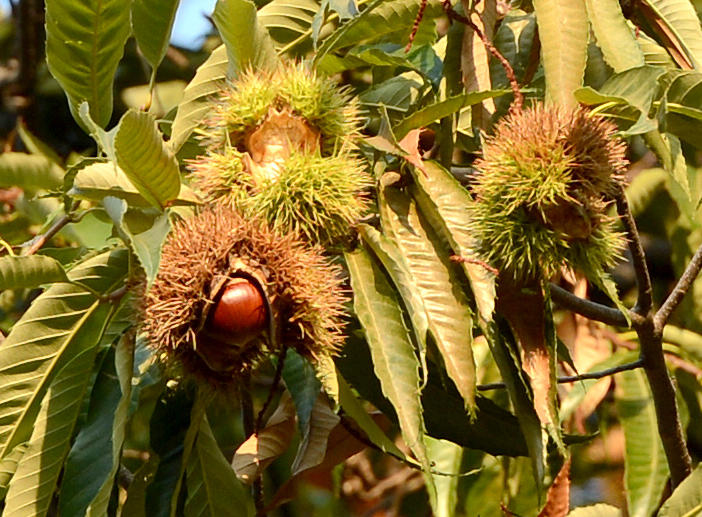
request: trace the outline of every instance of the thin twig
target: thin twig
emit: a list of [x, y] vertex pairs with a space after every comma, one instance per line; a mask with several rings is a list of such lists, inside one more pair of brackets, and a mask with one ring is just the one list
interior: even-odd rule
[[24, 255], [33, 255], [38, 251], [52, 238], [62, 229], [68, 224], [72, 222], [73, 218], [72, 214], [64, 214], [55, 221], [45, 233], [37, 236], [32, 241]]
[[[626, 317], [620, 310], [581, 298], [554, 284], [550, 284], [550, 291], [552, 299], [564, 308], [593, 320], [601, 322], [609, 325], [621, 327], [629, 327]], [[642, 317], [637, 314], [630, 313], [631, 320], [642, 321]]]
[[[641, 368], [643, 367], [643, 359], [638, 359], [635, 361], [600, 371], [585, 373], [577, 375], [559, 377], [557, 380], [558, 383], [571, 383], [591, 379], [598, 379], [613, 375], [621, 372]], [[489, 383], [476, 386], [478, 391], [487, 391], [506, 388], [505, 383]]]
[[696, 278], [702, 268], [702, 245], [696, 251], [683, 274], [679, 279], [677, 284], [663, 304], [657, 312], [654, 318], [655, 327], [662, 330], [672, 313], [678, 306]]
[[[250, 376], [246, 375], [241, 381], [240, 388], [240, 400], [242, 415], [242, 421], [246, 437], [253, 435], [256, 431], [255, 427], [253, 401], [251, 390], [251, 383]], [[252, 487], [252, 493], [256, 510], [258, 516], [264, 515], [264, 506], [265, 508], [263, 489], [261, 474], [259, 473], [254, 480]]]
[[258, 414], [255, 426], [255, 432], [257, 433], [261, 428], [263, 419], [273, 399], [275, 393], [280, 383], [287, 350], [283, 347], [278, 357], [278, 364], [277, 364], [274, 376], [266, 401]]
[[632, 310], [632, 312], [645, 316], [651, 311], [652, 305], [652, 286], [643, 248], [634, 218], [629, 207], [623, 187], [620, 187], [616, 196], [616, 206], [629, 239], [629, 248], [632, 255], [633, 264], [638, 288], [638, 295], [636, 304]]
[[450, 0], [443, 0], [442, 5], [449, 19], [457, 21], [471, 28], [482, 42], [485, 47], [493, 56], [499, 60], [504, 69], [514, 95], [513, 101], [510, 107], [510, 112], [518, 112], [522, 109], [524, 98], [513, 68], [509, 62], [499, 51], [485, 35], [475, 23], [467, 17], [460, 14], [453, 9]]
[[409, 37], [408, 42], [405, 48], [405, 53], [408, 53], [411, 49], [414, 40], [418, 31], [419, 27], [424, 15], [428, 0], [421, 0], [418, 12], [414, 22], [412, 30]]

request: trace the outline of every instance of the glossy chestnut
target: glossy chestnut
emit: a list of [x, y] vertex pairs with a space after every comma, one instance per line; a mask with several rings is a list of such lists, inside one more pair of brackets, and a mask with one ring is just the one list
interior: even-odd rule
[[263, 331], [267, 325], [267, 307], [263, 295], [257, 286], [250, 280], [246, 278], [236, 278], [225, 287], [214, 309], [211, 324], [214, 330], [232, 335], [252, 335]]

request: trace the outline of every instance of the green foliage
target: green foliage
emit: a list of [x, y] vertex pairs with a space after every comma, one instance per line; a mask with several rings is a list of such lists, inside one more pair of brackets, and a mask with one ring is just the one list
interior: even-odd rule
[[[636, 297], [614, 201], [623, 187], [639, 228], [653, 286], [653, 311], [663, 303], [701, 240], [702, 36], [699, 3], [686, 0], [558, 0], [459, 2], [404, 0], [218, 0], [212, 18], [217, 33], [200, 50], [166, 53], [179, 0], [46, 0], [46, 56], [49, 74], [24, 70], [3, 96], [26, 121], [16, 124], [17, 138], [0, 133], [0, 329], [0, 498], [3, 515], [217, 516], [262, 514], [313, 515], [372, 513], [388, 502], [402, 516], [546, 515], [561, 502], [558, 516], [694, 516], [701, 510], [699, 466], [683, 482], [668, 466], [670, 455], [659, 438], [660, 401], [648, 385], [676, 373], [679, 411], [690, 451], [700, 452], [702, 407], [702, 283], [693, 281], [683, 305], [659, 331], [669, 368], [648, 379], [637, 363], [610, 378], [557, 383], [557, 377], [625, 366], [642, 355], [636, 334], [573, 314], [550, 282], [584, 294], [579, 272], [620, 310], [620, 324], [641, 333], [643, 316], [628, 312]], [[320, 352], [325, 337], [311, 325], [324, 285], [291, 316], [276, 304], [290, 293], [272, 291], [272, 275], [243, 244], [244, 269], [213, 241], [235, 230], [222, 227], [190, 232], [200, 251], [178, 260], [192, 270], [162, 284], [190, 290], [196, 278], [209, 279], [197, 291], [195, 356], [212, 336], [203, 331], [220, 299], [211, 273], [256, 270], [270, 319], [259, 364], [214, 397], [201, 378], [163, 368], [162, 348], [142, 331], [147, 289], [164, 270], [160, 255], [174, 222], [234, 207], [244, 220], [263, 218], [276, 230], [269, 247], [296, 232], [342, 275], [349, 297], [331, 312], [346, 312], [345, 345], [334, 355]], [[468, 52], [482, 44], [464, 24], [463, 14], [479, 26], [503, 59], [490, 50], [480, 88], [465, 88], [472, 64]], [[156, 80], [188, 82], [177, 108], [166, 115]], [[242, 485], [231, 466], [243, 462], [262, 471], [263, 495]], [[0, 48], [32, 50], [31, 27], [21, 27], [22, 43], [0, 22]], [[514, 123], [522, 114], [559, 108], [564, 115], [527, 125]], [[315, 486], [335, 487], [341, 501], [331, 511]], [[526, 98], [523, 108], [509, 104], [514, 98], [507, 60]], [[623, 479], [622, 501], [594, 487], [615, 484], [605, 475]], [[296, 349], [281, 329], [295, 328], [312, 352]], [[572, 479], [564, 486], [554, 480], [566, 458], [572, 462]], [[146, 101], [129, 101], [127, 88], [141, 88]], [[179, 307], [162, 307], [163, 318], [178, 318]], [[354, 486], [364, 486], [362, 509], [354, 499]], [[284, 427], [267, 421], [270, 414], [284, 414]], [[362, 450], [346, 469], [333, 466]], [[566, 509], [567, 488], [580, 508]], [[308, 274], [289, 266], [290, 277]], [[403, 486], [384, 490], [396, 478]], [[291, 498], [284, 511], [273, 507]]]

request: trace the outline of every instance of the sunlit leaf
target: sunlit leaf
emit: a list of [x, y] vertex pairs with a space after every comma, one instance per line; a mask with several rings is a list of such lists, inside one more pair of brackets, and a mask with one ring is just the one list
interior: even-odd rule
[[132, 0], [131, 5], [131, 23], [133, 32], [140, 50], [146, 59], [154, 70], [158, 67], [166, 53], [168, 46], [177, 8], [180, 0]]
[[[112, 310], [111, 304], [99, 301], [94, 294], [79, 286], [72, 284], [54, 284], [38, 297], [5, 339], [0, 350], [0, 382], [5, 386], [16, 386], [11, 390], [0, 390], [0, 459], [8, 455], [15, 446], [28, 439], [43, 396], [59, 370], [73, 357], [96, 346], [104, 330], [105, 324]], [[67, 274], [72, 281], [89, 286], [94, 292], [109, 293], [122, 285], [126, 274], [128, 254], [125, 249], [115, 249], [90, 259], [76, 267]]]
[[676, 488], [671, 496], [663, 505], [657, 515], [659, 517], [692, 517], [702, 513], [702, 475], [702, 465], [698, 465], [696, 469]]
[[0, 153], [0, 187], [8, 187], [17, 186], [28, 190], [45, 189], [54, 189], [61, 186], [63, 178], [63, 170], [49, 159], [47, 157], [16, 152]]
[[433, 336], [448, 375], [453, 381], [464, 400], [467, 408], [472, 411], [475, 404], [475, 367], [472, 354], [472, 322], [470, 306], [459, 281], [452, 271], [448, 250], [441, 246], [426, 221], [422, 221], [415, 202], [397, 189], [387, 186], [382, 192], [380, 203], [381, 218], [383, 227], [400, 250], [414, 287], [424, 303], [429, 330]]
[[186, 87], [171, 128], [171, 137], [168, 143], [173, 151], [177, 152], [188, 139], [192, 132], [201, 122], [209, 112], [212, 99], [224, 86], [227, 76], [228, 63], [227, 50], [224, 45], [219, 45], [197, 70], [194, 77]]
[[180, 189], [180, 177], [178, 164], [173, 153], [165, 143], [153, 117], [146, 113], [133, 110], [129, 110], [120, 121], [114, 142], [117, 164], [142, 195], [146, 199], [156, 207], [162, 208], [166, 202], [177, 199]]
[[588, 35], [588, 23], [585, 5], [585, 0], [534, 0], [533, 4], [535, 9], [542, 48], [543, 65], [546, 78], [546, 94], [547, 100], [557, 105], [575, 107], [576, 101], [572, 93], [582, 85], [587, 53]]
[[427, 451], [435, 470], [446, 475], [426, 474], [432, 476], [436, 489], [436, 499], [431, 501], [433, 513], [436, 517], [452, 517], [456, 515], [456, 507], [458, 500], [458, 485], [463, 456], [463, 448], [453, 443], [425, 436], [424, 440], [427, 446]]
[[45, 284], [60, 282], [67, 282], [68, 278], [61, 264], [56, 260], [48, 256], [36, 255], [30, 256], [4, 256], [0, 257], [0, 290], [9, 289], [26, 288], [30, 288]]
[[84, 123], [78, 115], [78, 105], [86, 100], [93, 120], [101, 127], [105, 127], [110, 119], [113, 107], [113, 81], [118, 64], [122, 57], [125, 43], [130, 33], [129, 10], [124, 8], [124, 0], [88, 0], [77, 2], [70, 0], [46, 0], [46, 53], [49, 70], [66, 93], [74, 119], [85, 128]]
[[224, 42], [228, 57], [228, 77], [233, 79], [248, 68], [256, 70], [274, 70], [280, 62], [269, 34], [257, 18], [256, 4], [248, 0], [218, 0], [212, 16], [213, 20]]
[[478, 258], [473, 250], [475, 242], [467, 228], [470, 217], [470, 206], [472, 200], [467, 190], [447, 171], [435, 162], [427, 161], [424, 165], [426, 174], [413, 170], [416, 187], [412, 192], [423, 214], [435, 229], [448, 243], [459, 258], [463, 259], [461, 264], [468, 278], [480, 316], [486, 321], [491, 321], [495, 296], [494, 275]]
[[547, 491], [546, 502], [538, 517], [565, 517], [568, 513], [570, 501], [570, 469], [571, 461], [569, 457], [561, 468], [558, 474]]
[[647, 19], [678, 63], [682, 68], [694, 68], [699, 70], [702, 66], [702, 30], [699, 19], [691, 3], [686, 0], [642, 0], [640, 7], [641, 12]]
[[354, 294], [354, 309], [362, 325], [370, 347], [375, 373], [380, 381], [384, 393], [391, 402], [397, 414], [403, 438], [425, 469], [430, 470], [423, 441], [424, 427], [420, 403], [418, 362], [407, 330], [404, 325], [398, 299], [384, 274], [365, 249], [345, 254], [351, 277], [351, 283]]
[[580, 507], [575, 509], [568, 514], [568, 517], [622, 517], [622, 512], [619, 508], [606, 504], [596, 504], [596, 505]]
[[279, 47], [298, 38], [303, 39], [313, 33], [311, 27], [316, 13], [321, 9], [318, 3], [313, 0], [273, 0], [262, 7], [258, 12], [258, 19], [262, 26], [266, 28], [274, 39]]
[[587, 13], [597, 41], [607, 63], [613, 68], [615, 72], [619, 72], [644, 65], [644, 54], [638, 45], [633, 33], [623, 15], [618, 0], [586, 0]]
[[626, 445], [625, 458], [625, 480], [628, 512], [632, 517], [650, 516], [658, 506], [669, 475], [669, 470], [662, 444], [658, 432], [656, 414], [649, 386], [643, 373], [637, 370], [632, 370], [615, 375], [617, 408], [624, 432]]

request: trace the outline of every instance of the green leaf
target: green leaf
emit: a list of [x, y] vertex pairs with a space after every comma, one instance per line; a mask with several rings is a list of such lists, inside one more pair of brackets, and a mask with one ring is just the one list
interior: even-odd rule
[[245, 517], [254, 515], [254, 511], [249, 497], [246, 490], [236, 477], [231, 466], [222, 453], [214, 437], [206, 416], [201, 422], [195, 445], [188, 461], [186, 474], [187, 494], [184, 511], [185, 517]]
[[[380, 40], [406, 44], [417, 14], [420, 4], [414, 0], [372, 0], [359, 15], [342, 25], [323, 42], [314, 58], [314, 65], [322, 64], [323, 57], [335, 50], [355, 45], [372, 43]], [[419, 31], [414, 43], [418, 45], [434, 42], [435, 36], [434, 19], [443, 12], [437, 2], [430, 2], [425, 11]]]
[[451, 442], [436, 439], [426, 436], [425, 440], [428, 454], [434, 466], [434, 470], [448, 475], [425, 474], [433, 477], [433, 481], [436, 487], [436, 497], [431, 502], [434, 517], [452, 517], [456, 515], [456, 507], [458, 499], [458, 484], [463, 454], [463, 448]]
[[267, 31], [258, 21], [256, 7], [254, 3], [248, 0], [218, 0], [212, 18], [226, 46], [228, 58], [228, 78], [235, 78], [242, 72], [249, 68], [256, 70], [274, 70], [280, 63], [271, 38]]
[[599, 47], [602, 51], [605, 61], [617, 72], [622, 72], [628, 69], [645, 65], [644, 55], [636, 40], [634, 34], [623, 15], [618, 0], [585, 0], [589, 19]]
[[411, 458], [406, 458], [405, 455], [378, 425], [366, 411], [361, 402], [356, 398], [348, 384], [341, 374], [338, 374], [339, 384], [339, 394], [340, 404], [345, 414], [351, 418], [363, 431], [373, 444], [383, 451], [411, 462]]
[[620, 373], [615, 376], [616, 388], [615, 394], [619, 416], [624, 431], [626, 447], [625, 454], [625, 482], [628, 507], [628, 514], [633, 517], [650, 516], [656, 509], [662, 496], [669, 473], [668, 465], [659, 435], [655, 410], [650, 390], [643, 372], [634, 370]]
[[337, 377], [336, 367], [333, 358], [327, 355], [322, 355], [316, 359], [316, 361], [314, 365], [316, 376], [320, 383], [322, 388], [327, 395], [335, 404], [339, 405], [339, 381]]
[[294, 476], [303, 471], [314, 467], [322, 463], [327, 453], [329, 435], [341, 420], [331, 409], [324, 395], [318, 394], [313, 406], [306, 426], [303, 430], [302, 436], [295, 459], [291, 467], [291, 475]]
[[16, 472], [19, 462], [22, 458], [28, 447], [28, 443], [25, 442], [19, 445], [5, 458], [0, 463], [0, 498], [4, 501], [12, 478]]
[[702, 463], [678, 486], [670, 497], [663, 505], [657, 515], [657, 517], [693, 517], [702, 514]]
[[105, 127], [110, 119], [113, 107], [113, 83], [116, 70], [123, 53], [125, 43], [130, 34], [129, 13], [128, 5], [122, 0], [87, 0], [79, 2], [72, 0], [46, 0], [46, 53], [49, 70], [66, 93], [74, 119], [82, 126], [86, 127], [78, 114], [78, 105], [86, 100], [93, 120], [101, 127]]
[[47, 157], [16, 152], [0, 153], [0, 187], [10, 187], [15, 186], [30, 190], [36, 190], [40, 189], [49, 190], [58, 188], [62, 185], [64, 171]]
[[227, 50], [224, 45], [219, 45], [210, 55], [197, 70], [194, 77], [186, 87], [171, 128], [171, 136], [169, 144], [173, 152], [177, 152], [188, 139], [192, 132], [201, 122], [210, 110], [212, 98], [220, 92], [226, 82], [228, 65]]
[[418, 204], [422, 214], [426, 216], [431, 225], [446, 241], [456, 254], [462, 259], [461, 265], [468, 278], [480, 316], [485, 321], [491, 321], [494, 309], [495, 291], [494, 274], [484, 267], [473, 251], [474, 240], [467, 228], [470, 217], [470, 207], [472, 200], [467, 190], [446, 170], [435, 162], [424, 162], [425, 173], [412, 167], [412, 172], [415, 183], [412, 193]]
[[104, 360], [92, 390], [90, 406], [86, 423], [78, 434], [67, 459], [59, 501], [59, 514], [64, 515], [106, 515], [115, 476], [119, 467], [122, 446], [124, 438], [131, 393], [131, 383], [133, 360], [133, 344], [128, 336], [124, 336], [110, 350]]
[[384, 106], [389, 110], [404, 112], [408, 110], [411, 104], [417, 97], [422, 84], [416, 80], [403, 75], [386, 80], [373, 86], [364, 91], [359, 97], [362, 104], [373, 106]]
[[68, 273], [69, 279], [76, 283], [88, 286], [92, 292], [74, 284], [55, 284], [38, 297], [6, 338], [0, 351], [0, 384], [15, 388], [0, 391], [0, 458], [6, 457], [14, 447], [28, 439], [42, 398], [58, 371], [72, 358], [96, 346], [104, 330], [105, 323], [112, 311], [111, 305], [96, 298], [93, 292], [108, 293], [123, 285], [128, 263], [127, 249], [119, 248], [92, 258], [80, 264]]
[[55, 377], [50, 386], [42, 403], [30, 437], [27, 450], [20, 461], [9, 487], [4, 510], [7, 514], [20, 517], [43, 515], [48, 511], [65, 458], [69, 451], [72, 432], [81, 409], [84, 395], [91, 378], [90, 374], [97, 351], [97, 347], [90, 347], [83, 350], [70, 360]]
[[351, 284], [354, 294], [354, 309], [362, 325], [367, 338], [373, 360], [374, 371], [380, 381], [383, 392], [393, 405], [398, 417], [402, 435], [407, 445], [414, 453], [426, 471], [430, 470], [425, 448], [422, 438], [424, 434], [424, 425], [420, 402], [418, 362], [407, 330], [404, 325], [398, 298], [384, 274], [368, 253], [363, 248], [355, 252], [345, 254], [351, 278]]
[[466, 408], [472, 412], [475, 405], [475, 366], [472, 353], [472, 322], [470, 306], [461, 285], [452, 270], [447, 250], [438, 244], [431, 228], [421, 219], [415, 202], [398, 189], [387, 187], [381, 191], [380, 204], [381, 220], [384, 228], [401, 252], [405, 268], [409, 272], [413, 286], [423, 301], [428, 325], [448, 374], [464, 400]]
[[655, 168], [653, 169], [647, 169], [642, 171], [634, 177], [626, 187], [626, 196], [633, 215], [636, 217], [642, 214], [650, 204], [654, 197], [663, 187], [668, 177], [668, 173], [662, 169]]
[[165, 55], [167, 50], [179, 0], [132, 0], [131, 5], [131, 23], [133, 32], [140, 50], [155, 72]]
[[598, 504], [594, 505], [576, 508], [569, 513], [568, 512], [568, 517], [622, 517], [622, 511], [616, 507], [606, 504]]
[[315, 16], [320, 7], [314, 0], [273, 0], [262, 7], [258, 12], [258, 19], [261, 25], [267, 29], [276, 42], [276, 46], [280, 47], [284, 44], [304, 38], [312, 33], [311, 27]]
[[27, 288], [32, 288], [43, 284], [68, 282], [68, 278], [61, 264], [56, 260], [48, 256], [36, 255], [30, 256], [6, 256], [0, 257], [0, 290], [8, 289]]
[[284, 361], [282, 376], [294, 402], [298, 418], [298, 425], [302, 433], [308, 428], [311, 414], [319, 394], [321, 385], [316, 376], [314, 367], [303, 357], [292, 349], [288, 349]]
[[180, 191], [180, 179], [178, 163], [173, 153], [165, 143], [153, 117], [146, 113], [130, 109], [121, 119], [114, 140], [115, 152], [118, 165], [142, 195], [146, 199], [156, 207], [163, 209], [165, 203], [177, 198]]
[[577, 104], [573, 93], [578, 87], [582, 86], [587, 54], [588, 36], [589, 29], [585, 4], [585, 0], [534, 0], [533, 4], [536, 14], [541, 44], [544, 71], [546, 79], [546, 100], [558, 105], [573, 107]]
[[438, 120], [454, 113], [458, 113], [463, 108], [477, 104], [486, 99], [498, 97], [511, 92], [508, 90], [490, 90], [485, 91], [460, 94], [422, 108], [400, 121], [393, 129], [396, 138], [401, 139], [411, 130], [416, 128], [425, 127]]
[[686, 59], [696, 70], [702, 69], [702, 30], [699, 19], [691, 3], [687, 0], [642, 0], [641, 12], [648, 18], [653, 18], [654, 24], [676, 48], [683, 52]]

